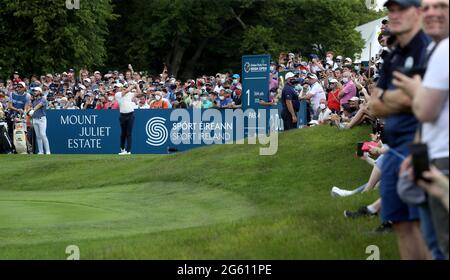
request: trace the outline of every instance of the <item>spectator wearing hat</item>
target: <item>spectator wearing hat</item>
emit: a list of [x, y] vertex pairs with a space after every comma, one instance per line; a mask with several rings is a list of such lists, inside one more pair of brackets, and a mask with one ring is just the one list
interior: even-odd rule
[[341, 56], [337, 56], [336, 58], [336, 62], [335, 60], [337, 67], [337, 68], [341, 68], [343, 64], [343, 57]]
[[322, 86], [319, 82], [318, 77], [314, 74], [311, 73], [307, 75], [308, 81], [309, 86], [310, 84], [310, 89], [306, 96], [305, 96], [300, 99], [308, 100], [310, 104], [310, 113], [311, 119], [316, 119], [315, 116], [317, 116], [319, 107], [320, 105], [320, 100], [325, 99], [326, 99], [326, 94]]
[[337, 113], [340, 112], [341, 108], [339, 96], [341, 88], [340, 89], [340, 84], [337, 79], [332, 79], [329, 83], [329, 87], [331, 91], [328, 94], [328, 107], [333, 113]]
[[339, 95], [341, 106], [346, 106], [351, 98], [356, 97], [357, 91], [357, 90], [356, 86], [351, 78], [351, 73], [349, 72], [345, 72], [344, 71], [342, 80], [343, 86], [343, 88]]
[[232, 91], [229, 89], [225, 90], [221, 90], [220, 94], [219, 95], [218, 108], [224, 109], [231, 108], [232, 108], [233, 104], [233, 100], [229, 97], [231, 95]]
[[12, 116], [15, 116], [23, 114], [25, 110], [26, 110], [30, 103], [31, 97], [27, 92], [26, 94], [26, 85], [24, 82], [20, 82], [15, 86], [16, 91], [12, 92], [9, 97], [10, 102], [8, 108]]
[[31, 107], [28, 113], [32, 118], [33, 126], [36, 136], [36, 140], [38, 148], [38, 154], [42, 155], [44, 153], [48, 155], [51, 154], [49, 143], [46, 133], [47, 125], [46, 111], [48, 105], [47, 100], [43, 97], [43, 93], [41, 87], [36, 87], [32, 90], [34, 98], [32, 102]]
[[233, 92], [234, 91], [238, 88], [241, 88], [242, 90], [242, 85], [240, 81], [240, 76], [239, 74], [235, 74], [232, 76], [233, 80], [232, 84], [230, 88]]
[[345, 66], [352, 67], [353, 63], [352, 59], [348, 57], [346, 59], [345, 57], [344, 64]]
[[166, 109], [170, 108], [168, 100], [164, 99], [163, 98], [163, 93], [159, 91], [158, 90], [155, 94], [155, 98], [150, 104], [150, 109]]
[[181, 92], [177, 92], [176, 95], [176, 100], [173, 105], [173, 108], [176, 109], [186, 109], [188, 107], [186, 103], [184, 98], [183, 97], [183, 93]]
[[297, 128], [297, 124], [298, 120], [297, 115], [299, 108], [298, 101], [299, 103], [299, 98], [296, 92], [294, 88], [295, 81], [294, 83], [295, 76], [291, 71], [285, 75], [285, 85], [282, 91], [282, 107], [283, 107], [281, 115], [283, 120], [284, 126], [284, 130], [287, 131], [292, 129]]
[[384, 65], [381, 70], [377, 91], [371, 97], [369, 104], [370, 110], [379, 117], [385, 118], [385, 131], [386, 141], [390, 148], [398, 153], [387, 153], [382, 168], [382, 175], [380, 187], [382, 202], [382, 221], [392, 221], [399, 245], [401, 259], [429, 259], [431, 256], [425, 244], [420, 228], [418, 209], [405, 204], [400, 198], [397, 191], [397, 184], [399, 180], [400, 164], [410, 153], [410, 145], [413, 141], [417, 130], [417, 119], [407, 111], [411, 110], [410, 98], [393, 84], [393, 72], [401, 67], [420, 67], [425, 63], [427, 48], [431, 41], [422, 30], [421, 0], [389, 0], [385, 4], [388, 10], [390, 31], [396, 36], [397, 46], [385, 61]]

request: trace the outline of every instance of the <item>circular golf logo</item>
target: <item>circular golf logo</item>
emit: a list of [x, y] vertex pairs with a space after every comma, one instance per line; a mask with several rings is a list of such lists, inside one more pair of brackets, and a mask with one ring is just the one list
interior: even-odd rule
[[157, 146], [155, 147], [161, 146], [166, 143], [169, 134], [165, 124], [166, 123], [166, 119], [160, 117], [156, 117], [149, 120], [146, 125], [146, 131], [148, 138], [146, 142], [148, 144], [152, 146]]
[[245, 73], [249, 73], [251, 68], [250, 64], [248, 61], [246, 64], [245, 62], [244, 69]]

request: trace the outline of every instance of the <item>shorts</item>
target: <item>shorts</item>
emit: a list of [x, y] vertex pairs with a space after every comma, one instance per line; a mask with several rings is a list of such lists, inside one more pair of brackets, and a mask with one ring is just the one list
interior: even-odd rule
[[[382, 201], [381, 217], [384, 222], [391, 222], [395, 223], [416, 221], [419, 220], [419, 212], [418, 208], [409, 206], [402, 201], [399, 196], [397, 190], [397, 183], [398, 183], [400, 167], [404, 159], [403, 159], [391, 152], [388, 152], [385, 156], [382, 163], [382, 170], [380, 189], [380, 193]], [[407, 153], [401, 153], [404, 155]]]
[[385, 157], [385, 154], [382, 154], [382, 156], [381, 154], [375, 162], [376, 167], [377, 166], [379, 170], [382, 170]]

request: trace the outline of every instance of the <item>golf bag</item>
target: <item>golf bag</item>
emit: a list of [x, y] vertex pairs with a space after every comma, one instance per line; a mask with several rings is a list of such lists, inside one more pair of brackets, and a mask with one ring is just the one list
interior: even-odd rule
[[0, 154], [8, 154], [12, 153], [12, 149], [13, 149], [11, 140], [8, 133], [8, 129], [7, 123], [1, 120], [0, 121]]
[[25, 119], [21, 116], [16, 118], [15, 117], [14, 126], [13, 138], [15, 149], [17, 154], [26, 154], [28, 153], [27, 134], [27, 127]]

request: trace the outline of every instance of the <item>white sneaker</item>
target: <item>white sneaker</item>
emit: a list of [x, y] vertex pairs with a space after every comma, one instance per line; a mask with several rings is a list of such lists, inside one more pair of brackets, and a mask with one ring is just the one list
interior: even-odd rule
[[333, 197], [347, 197], [352, 195], [355, 194], [351, 191], [341, 189], [335, 186], [334, 186], [331, 191], [332, 198]]
[[121, 152], [117, 155], [128, 155], [128, 152], [126, 150], [122, 149], [121, 148]]

